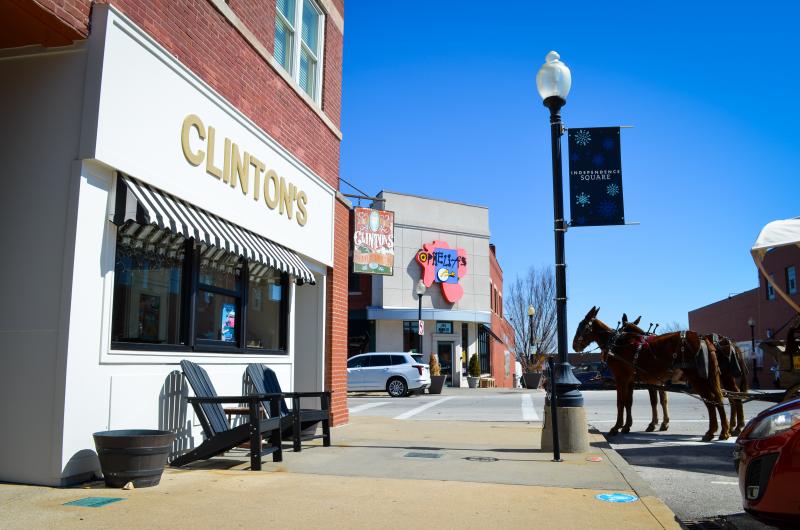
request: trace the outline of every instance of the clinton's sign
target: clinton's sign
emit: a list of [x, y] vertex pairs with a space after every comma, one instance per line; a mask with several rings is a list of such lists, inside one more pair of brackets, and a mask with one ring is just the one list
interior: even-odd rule
[[435, 282], [440, 284], [444, 298], [451, 303], [457, 302], [463, 295], [463, 289], [458, 280], [467, 274], [466, 255], [463, 248], [451, 249], [447, 242], [436, 240], [431, 243], [423, 244], [422, 249], [416, 253], [416, 260], [422, 269], [422, 279], [425, 286], [429, 287]]

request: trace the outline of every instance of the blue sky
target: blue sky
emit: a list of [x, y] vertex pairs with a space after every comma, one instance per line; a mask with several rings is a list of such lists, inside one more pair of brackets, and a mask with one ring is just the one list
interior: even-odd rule
[[[573, 86], [562, 114], [567, 127], [634, 125], [621, 133], [626, 220], [642, 222], [640, 226], [573, 228], [566, 234], [569, 338], [590, 306], [601, 305], [600, 318], [615, 324], [623, 311], [643, 317], [643, 321], [688, 324], [687, 311], [756, 286], [757, 274], [748, 250], [763, 225], [772, 220], [800, 215], [800, 80], [799, 9], [792, 1], [772, 4], [683, 2], [644, 5], [640, 2], [381, 2], [353, 0], [346, 2], [341, 176], [371, 193], [387, 189], [489, 206], [490, 226], [507, 285], [529, 267], [553, 264], [552, 193], [548, 115], [536, 91], [535, 76], [548, 50], [557, 50], [572, 72]], [[547, 12], [547, 6], [560, 6], [559, 12]]]

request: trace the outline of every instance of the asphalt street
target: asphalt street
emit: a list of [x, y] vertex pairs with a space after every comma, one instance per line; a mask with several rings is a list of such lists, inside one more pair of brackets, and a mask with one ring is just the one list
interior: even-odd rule
[[[702, 442], [701, 437], [707, 429], [707, 412], [702, 402], [690, 396], [674, 393], [669, 393], [670, 428], [665, 432], [645, 433], [645, 429], [650, 420], [650, 407], [647, 391], [637, 390], [634, 396], [633, 414], [634, 422], [631, 432], [608, 438], [611, 445], [642, 477], [682, 520], [691, 520], [742, 513], [738, 484], [731, 456], [734, 438], [724, 441]], [[545, 396], [544, 392], [503, 389], [447, 389], [440, 395], [423, 395], [394, 399], [384, 393], [351, 394], [348, 400], [351, 415], [381, 416], [402, 420], [436, 420], [541, 422]], [[583, 391], [588, 423], [603, 433], [607, 432], [616, 420], [616, 396], [614, 391]], [[756, 401], [745, 404], [745, 420], [750, 419], [770, 404]]]

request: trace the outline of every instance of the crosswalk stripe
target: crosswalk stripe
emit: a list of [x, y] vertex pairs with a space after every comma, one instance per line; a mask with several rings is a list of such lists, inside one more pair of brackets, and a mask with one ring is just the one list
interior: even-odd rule
[[449, 400], [454, 399], [455, 396], [451, 396], [443, 398], [437, 400], [415, 408], [405, 412], [393, 418], [399, 420], [403, 420], [408, 419], [430, 408]]
[[364, 404], [350, 408], [349, 411], [351, 414], [361, 412], [366, 410], [388, 404], [388, 400], [383, 402], [376, 402]]
[[521, 408], [523, 421], [537, 421], [540, 419], [535, 409], [533, 404], [533, 400], [530, 394], [522, 394], [521, 399]]

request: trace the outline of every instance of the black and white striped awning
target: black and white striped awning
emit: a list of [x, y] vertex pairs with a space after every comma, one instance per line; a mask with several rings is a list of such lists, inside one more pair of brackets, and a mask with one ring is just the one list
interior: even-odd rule
[[153, 187], [122, 174], [118, 174], [118, 182], [115, 212], [112, 221], [120, 227], [127, 222], [134, 222], [140, 225], [154, 225], [158, 227], [211, 246], [233, 253], [294, 276], [299, 284], [307, 282], [311, 284], [316, 283], [313, 274], [296, 253], [263, 237]]

